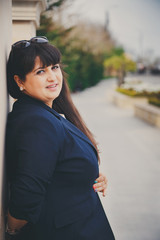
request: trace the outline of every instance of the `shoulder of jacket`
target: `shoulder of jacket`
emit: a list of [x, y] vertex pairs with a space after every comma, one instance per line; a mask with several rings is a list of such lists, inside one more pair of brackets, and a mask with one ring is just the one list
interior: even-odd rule
[[39, 105], [27, 103], [23, 104], [20, 104], [15, 102], [12, 110], [9, 114], [9, 117], [12, 118], [24, 119], [24, 118], [29, 120], [34, 118], [38, 118], [39, 117], [47, 120], [56, 121], [60, 119], [55, 116], [59, 114], [58, 113], [54, 113], [54, 109], [53, 112], [51, 109], [50, 111], [46, 109]]
[[13, 127], [19, 128], [19, 130], [24, 128], [39, 129], [44, 128], [52, 130], [55, 129], [56, 133], [57, 131], [61, 131], [62, 125], [61, 121], [53, 114], [46, 110], [38, 106], [35, 106], [28, 108], [27, 109], [25, 105], [23, 109], [20, 108], [14, 109], [13, 110], [8, 116], [8, 123]]

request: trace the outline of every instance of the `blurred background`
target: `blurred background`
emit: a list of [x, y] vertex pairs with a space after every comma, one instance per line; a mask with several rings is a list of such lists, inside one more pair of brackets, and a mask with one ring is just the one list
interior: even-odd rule
[[[160, 0], [154, 0], [48, 0], [0, 0], [0, 21], [4, 33], [9, 30], [1, 44], [6, 50], [6, 54], [0, 52], [1, 59], [5, 59], [9, 51], [11, 43], [23, 39], [29, 39], [35, 35], [46, 36], [52, 44], [59, 48], [62, 54], [62, 62], [64, 69], [68, 76], [68, 82], [72, 95], [73, 100], [85, 121], [93, 133], [99, 145], [101, 160], [100, 169], [108, 178], [107, 196], [104, 198], [100, 195], [104, 208], [117, 240], [160, 240], [160, 190], [159, 186], [160, 178], [160, 54], [160, 29], [158, 25], [160, 21]], [[6, 99], [6, 86], [2, 85], [1, 90], [2, 94], [0, 104]], [[5, 118], [1, 127], [4, 136]], [[3, 67], [3, 77], [5, 80], [5, 68]], [[2, 114], [5, 115], [7, 106]]]

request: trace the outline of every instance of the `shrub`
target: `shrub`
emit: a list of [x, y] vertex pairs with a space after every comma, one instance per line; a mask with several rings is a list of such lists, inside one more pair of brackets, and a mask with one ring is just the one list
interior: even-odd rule
[[120, 88], [120, 87], [116, 89], [116, 91], [124, 94], [132, 97], [137, 97], [144, 96], [140, 93], [139, 93], [136, 91], [132, 89], [128, 89]]
[[63, 61], [67, 66], [65, 68], [66, 73], [67, 71], [68, 76], [68, 80], [70, 88], [72, 91], [81, 90], [94, 85], [98, 83], [103, 77], [103, 63], [102, 65], [103, 60], [99, 57], [88, 51], [86, 51], [82, 49], [75, 48], [70, 52], [64, 56]]
[[160, 107], [160, 99], [156, 97], [151, 97], [153, 98], [149, 98], [148, 101], [149, 103], [158, 107]]
[[139, 92], [131, 88], [127, 89], [119, 87], [120, 88], [118, 88], [115, 90], [126, 95], [133, 97], [143, 97], [152, 98], [150, 97], [154, 98], [154, 97], [158, 99], [160, 99], [160, 92], [150, 92], [146, 90], [141, 91]]

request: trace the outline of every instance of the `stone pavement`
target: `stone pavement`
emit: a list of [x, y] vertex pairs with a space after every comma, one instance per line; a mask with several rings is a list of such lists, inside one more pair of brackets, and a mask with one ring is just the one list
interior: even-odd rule
[[108, 98], [110, 90], [115, 84], [115, 80], [104, 80], [94, 87], [87, 89], [81, 93], [77, 93], [72, 95], [74, 102], [78, 108], [88, 126], [94, 134], [98, 142], [101, 153], [101, 163], [100, 168], [103, 173], [105, 173], [108, 179], [108, 188], [106, 198], [101, 197], [103, 205], [116, 238], [116, 240], [160, 240], [160, 129], [152, 126], [135, 117], [132, 110], [126, 110], [118, 108], [111, 103]]

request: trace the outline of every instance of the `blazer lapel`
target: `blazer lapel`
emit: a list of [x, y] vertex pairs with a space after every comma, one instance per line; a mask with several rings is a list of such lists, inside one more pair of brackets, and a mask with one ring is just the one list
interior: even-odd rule
[[94, 150], [96, 154], [97, 157], [97, 151], [93, 144], [92, 143], [86, 135], [79, 129], [73, 124], [69, 121], [66, 119], [65, 120], [62, 116], [63, 120], [62, 118], [63, 123], [68, 130], [82, 139], [91, 145], [91, 146]]

